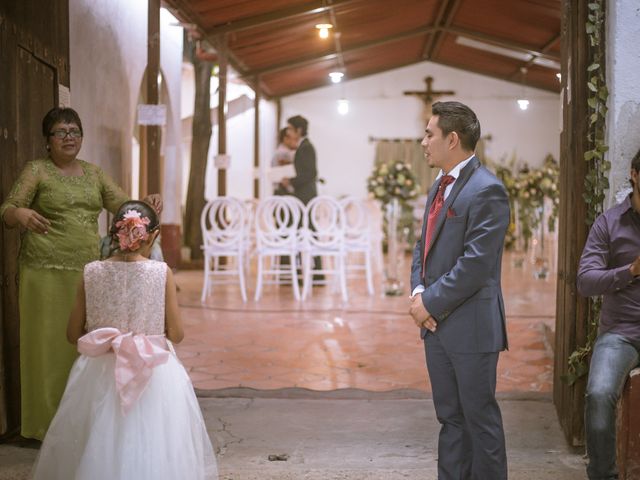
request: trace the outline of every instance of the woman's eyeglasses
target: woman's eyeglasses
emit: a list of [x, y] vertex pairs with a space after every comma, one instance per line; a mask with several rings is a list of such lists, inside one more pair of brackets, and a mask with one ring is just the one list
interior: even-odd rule
[[82, 137], [83, 136], [82, 132], [78, 129], [72, 129], [68, 130], [60, 129], [54, 131], [50, 133], [50, 136], [52, 136], [58, 139], [63, 139], [69, 136], [74, 139], [77, 139]]

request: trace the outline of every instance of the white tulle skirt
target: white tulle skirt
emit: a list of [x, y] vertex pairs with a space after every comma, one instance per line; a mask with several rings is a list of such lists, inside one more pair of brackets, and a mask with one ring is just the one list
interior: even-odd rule
[[173, 480], [177, 479], [206, 480], [217, 478], [216, 460], [198, 403], [186, 371], [172, 353], [167, 363], [156, 367], [143, 394], [127, 415], [123, 416], [115, 384], [115, 356], [111, 353], [97, 357], [80, 356], [74, 364], [60, 405], [47, 433], [32, 473], [35, 480]]

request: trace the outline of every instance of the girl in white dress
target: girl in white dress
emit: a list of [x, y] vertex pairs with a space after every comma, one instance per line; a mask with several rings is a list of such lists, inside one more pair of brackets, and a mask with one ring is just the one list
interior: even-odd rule
[[153, 209], [145, 203], [134, 201], [123, 204], [114, 219], [111, 231], [116, 253], [107, 260], [86, 264], [66, 335], [71, 343], [77, 343], [80, 356], [74, 364], [60, 405], [43, 442], [33, 473], [34, 480], [208, 480], [217, 478], [216, 460], [200, 409], [187, 373], [175, 354], [171, 342], [181, 342], [183, 335], [173, 274], [165, 263], [145, 258], [158, 232], [159, 222]]

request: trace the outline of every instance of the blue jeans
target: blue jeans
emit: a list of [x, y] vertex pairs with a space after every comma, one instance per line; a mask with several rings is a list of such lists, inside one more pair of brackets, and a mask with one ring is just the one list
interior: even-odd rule
[[589, 459], [587, 473], [590, 480], [610, 480], [618, 478], [616, 463], [616, 406], [629, 372], [640, 363], [640, 342], [634, 342], [618, 334], [612, 333], [604, 333], [599, 336], [595, 343], [591, 361], [585, 401], [585, 424], [587, 448]]

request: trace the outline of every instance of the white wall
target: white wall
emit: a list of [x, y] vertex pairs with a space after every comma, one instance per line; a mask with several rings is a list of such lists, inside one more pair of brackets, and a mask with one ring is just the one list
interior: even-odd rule
[[[140, 88], [147, 62], [147, 2], [123, 0], [112, 0], [105, 2], [90, 0], [69, 0], [70, 22], [70, 74], [71, 106], [77, 110], [82, 120], [85, 136], [80, 157], [101, 167], [115, 179], [126, 190], [130, 191], [131, 181], [132, 138]], [[165, 210], [162, 223], [179, 223], [179, 204], [172, 200], [180, 184], [174, 173], [181, 162], [180, 135], [180, 92], [182, 49], [182, 37], [181, 28], [168, 26], [169, 19], [163, 11], [161, 18], [161, 66], [164, 76], [164, 88], [168, 98], [169, 119], [165, 129], [164, 154], [167, 158], [165, 169]]]
[[107, 2], [99, 2], [88, 0], [69, 0], [70, 24], [70, 74], [71, 106], [78, 111], [83, 123], [85, 136], [80, 157], [101, 167], [110, 174], [125, 188], [129, 188], [128, 168], [131, 160], [130, 147], [135, 112], [140, 84], [146, 63], [147, 39], [147, 2], [130, 2], [126, 0], [115, 0]]
[[640, 84], [637, 80], [640, 76], [640, 17], [640, 10], [636, 2], [608, 1], [607, 6], [607, 30], [606, 34], [607, 50], [607, 82], [610, 95], [608, 103], [609, 109], [607, 123], [607, 143], [610, 147], [608, 158], [612, 165], [610, 176], [610, 188], [606, 202], [607, 207], [613, 204], [617, 193], [629, 187], [628, 183], [631, 160], [640, 148]]
[[183, 28], [171, 24], [177, 21], [167, 10], [161, 8], [160, 29], [161, 36], [160, 47], [160, 66], [163, 76], [163, 97], [167, 106], [167, 123], [163, 131], [162, 148], [162, 154], [164, 158], [163, 185], [164, 208], [162, 218], [163, 223], [180, 225], [182, 221], [181, 204], [180, 199], [182, 195], [182, 164], [184, 160], [182, 149], [181, 114], [181, 108], [183, 40]]
[[[227, 151], [231, 158], [231, 166], [227, 171], [227, 195], [245, 199], [253, 198], [254, 164], [254, 109], [253, 108], [227, 119]], [[275, 107], [273, 102], [261, 101], [260, 108], [260, 165], [257, 174], [261, 181], [260, 198], [271, 194], [270, 186], [266, 179], [266, 170], [276, 146]], [[218, 128], [214, 125], [209, 151], [205, 197], [209, 200], [217, 195], [217, 171], [214, 166], [214, 158], [218, 150]], [[267, 190], [263, 191], [266, 185]]]
[[[241, 105], [251, 102], [248, 109], [241, 108], [238, 114], [238, 109], [228, 108], [226, 149], [231, 158], [231, 165], [227, 172], [227, 195], [245, 199], [253, 198], [253, 190], [254, 172], [261, 180], [260, 197], [271, 194], [270, 186], [266, 180], [266, 168], [270, 163], [277, 142], [276, 115], [275, 102], [260, 100], [260, 166], [256, 173], [254, 167], [254, 112], [253, 103], [254, 93], [250, 88], [235, 78], [236, 74], [231, 69], [227, 89], [227, 104], [238, 100]], [[184, 122], [182, 144], [185, 160], [182, 182], [184, 186], [182, 204], [186, 203], [186, 189], [188, 182], [191, 141], [190, 122], [193, 116], [195, 95], [195, 80], [193, 68], [190, 64], [184, 64], [182, 71], [182, 99], [181, 114]], [[217, 106], [218, 102], [217, 87], [217, 80], [214, 76], [211, 87], [211, 100], [213, 129], [209, 147], [205, 186], [205, 199], [217, 197], [217, 170], [214, 165], [214, 158], [218, 151]], [[268, 187], [268, 191], [262, 191], [264, 185]]]
[[[366, 180], [374, 164], [375, 144], [368, 141], [370, 136], [389, 138], [420, 138], [424, 135], [423, 104], [417, 97], [403, 95], [404, 91], [425, 90], [425, 76], [434, 76], [433, 88], [437, 90], [454, 90], [455, 96], [440, 98], [444, 100], [458, 100], [470, 106], [480, 118], [483, 136], [491, 133], [493, 140], [487, 144], [486, 154], [497, 162], [503, 157], [510, 158], [513, 153], [532, 166], [540, 165], [549, 152], [558, 160], [561, 123], [561, 106], [559, 94], [527, 88], [526, 93], [531, 103], [528, 111], [520, 111], [515, 100], [523, 95], [523, 88], [519, 85], [428, 62], [419, 64], [283, 98], [283, 122], [292, 115], [301, 114], [309, 120], [309, 138], [317, 149], [319, 174], [326, 179], [325, 193], [332, 195], [352, 194], [366, 196]], [[343, 116], [337, 113], [336, 102], [343, 95], [349, 100], [350, 112]]]

